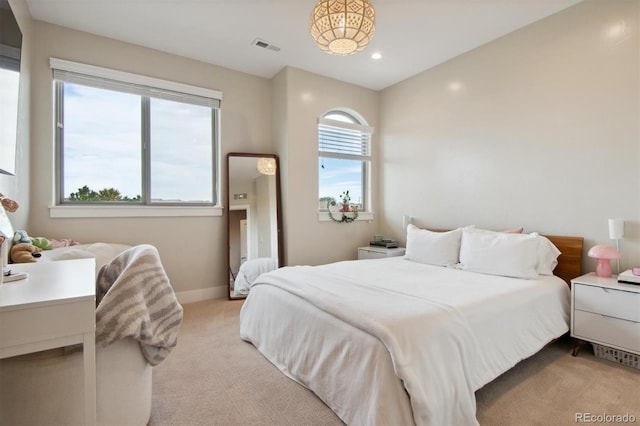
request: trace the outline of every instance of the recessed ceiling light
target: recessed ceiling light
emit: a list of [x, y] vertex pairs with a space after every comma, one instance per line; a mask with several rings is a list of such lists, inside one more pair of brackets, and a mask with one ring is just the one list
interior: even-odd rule
[[380, 52], [374, 52], [371, 56], [372, 59], [376, 60], [381, 59], [382, 55]]

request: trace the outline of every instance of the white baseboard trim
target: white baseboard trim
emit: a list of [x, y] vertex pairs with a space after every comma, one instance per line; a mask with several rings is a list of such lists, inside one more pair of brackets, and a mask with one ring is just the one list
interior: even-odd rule
[[176, 296], [180, 304], [192, 303], [209, 299], [220, 299], [228, 297], [227, 293], [228, 287], [226, 286], [216, 286], [210, 288], [176, 292]]

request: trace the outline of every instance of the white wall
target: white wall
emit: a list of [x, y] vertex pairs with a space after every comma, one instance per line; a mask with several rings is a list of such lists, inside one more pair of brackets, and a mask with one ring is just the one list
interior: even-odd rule
[[[626, 219], [626, 234], [621, 244], [623, 268], [640, 264], [640, 141], [639, 2], [635, 0], [589, 0], [472, 51], [384, 90], [381, 96], [381, 175], [385, 232], [403, 238], [402, 215], [414, 216], [418, 225], [446, 228], [472, 224], [492, 229], [500, 229], [524, 226], [526, 232], [537, 231], [548, 234], [581, 236], [585, 237], [585, 251], [596, 243], [616, 243], [608, 239], [607, 218]], [[588, 258], [582, 267], [594, 271], [595, 263]]]
[[[226, 294], [228, 272], [226, 257], [226, 217], [198, 217], [86, 219], [50, 219], [48, 208], [53, 200], [54, 152], [52, 81], [49, 56], [223, 91], [221, 119], [221, 168], [227, 152], [271, 152], [270, 84], [269, 80], [145, 48], [52, 25], [44, 22], [33, 21], [32, 92], [31, 184], [30, 188], [31, 206], [27, 231], [32, 235], [59, 238], [73, 238], [82, 242], [106, 241], [133, 244], [149, 243], [157, 246], [168, 274], [176, 291], [209, 290], [217, 286], [224, 286], [220, 294]], [[226, 193], [223, 181], [223, 201]], [[224, 168], [220, 176], [225, 176]]]
[[[377, 217], [372, 221], [359, 221], [347, 224], [340, 224], [332, 222], [320, 222], [318, 218], [318, 164], [317, 119], [333, 108], [349, 108], [361, 114], [371, 126], [378, 127], [378, 93], [374, 91], [321, 76], [288, 66], [273, 79], [274, 113], [274, 145], [280, 157], [284, 209], [283, 216], [286, 264], [319, 264], [356, 258], [358, 245], [366, 245], [377, 231]], [[373, 167], [377, 171], [378, 165], [376, 149], [377, 139], [374, 133], [373, 142]], [[377, 206], [377, 199], [374, 195], [373, 206]]]

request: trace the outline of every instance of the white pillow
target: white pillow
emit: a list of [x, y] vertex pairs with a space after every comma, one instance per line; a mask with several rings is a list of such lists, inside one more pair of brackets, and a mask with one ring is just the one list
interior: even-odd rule
[[537, 271], [541, 275], [553, 275], [553, 271], [558, 264], [557, 258], [561, 253], [560, 251], [550, 240], [543, 236], [538, 236], [539, 241]]
[[531, 279], [539, 276], [537, 271], [539, 239], [537, 234], [520, 234], [496, 232], [470, 228], [464, 228], [462, 232], [460, 252], [460, 269], [487, 274], [519, 278]]
[[462, 233], [461, 228], [455, 230], [444, 232], [435, 232], [419, 228], [411, 224], [407, 225], [407, 239], [405, 255], [405, 259], [411, 260], [416, 262], [440, 266], [449, 266], [456, 265], [459, 261], [460, 242]]

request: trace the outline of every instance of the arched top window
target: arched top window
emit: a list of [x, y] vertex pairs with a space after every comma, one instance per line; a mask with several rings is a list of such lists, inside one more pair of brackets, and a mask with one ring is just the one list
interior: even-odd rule
[[323, 115], [318, 124], [319, 180], [319, 211], [326, 211], [328, 202], [334, 201], [339, 202], [339, 196], [349, 190], [350, 204], [360, 211], [369, 211], [368, 196], [370, 176], [371, 146], [371, 136], [374, 128], [367, 126], [363, 119], [359, 118], [357, 113], [352, 113], [341, 110], [332, 110]]
[[324, 119], [328, 119], [355, 124], [364, 124], [356, 118], [351, 114], [347, 112], [337, 110], [335, 111], [331, 111], [327, 113], [323, 116]]

